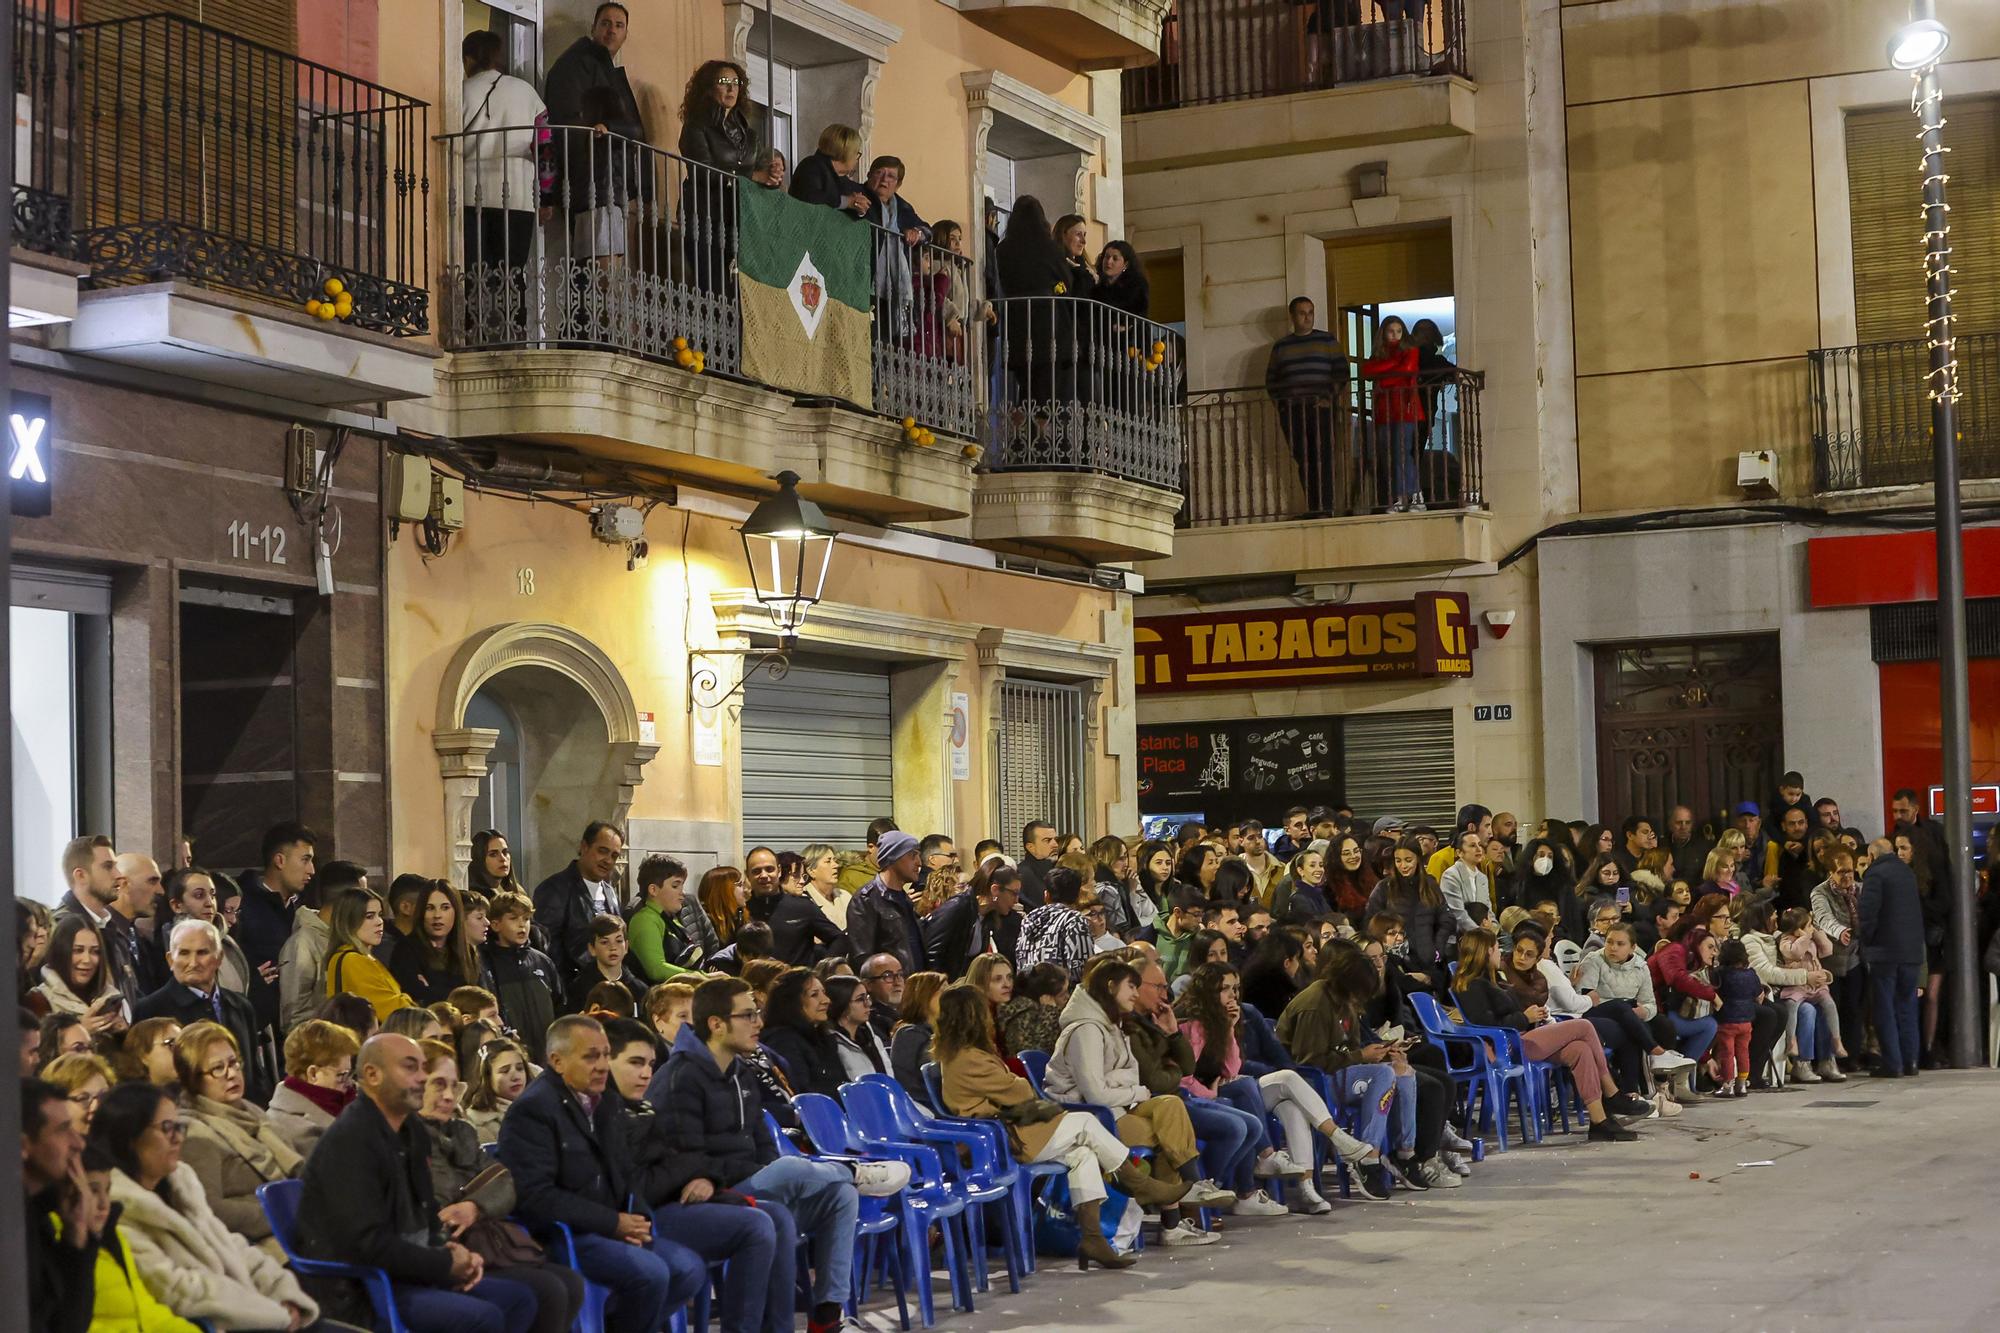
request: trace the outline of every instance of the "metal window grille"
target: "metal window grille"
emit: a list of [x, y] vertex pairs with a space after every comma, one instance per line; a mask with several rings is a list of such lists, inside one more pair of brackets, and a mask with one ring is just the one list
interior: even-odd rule
[[[1938, 654], [1937, 603], [1929, 602], [1871, 606], [1871, 658], [1878, 664], [1937, 660]], [[1974, 599], [1967, 602], [1967, 637], [1969, 654], [1974, 657], [2000, 657], [2000, 599]]]
[[995, 834], [1017, 851], [1013, 843], [1030, 820], [1051, 822], [1060, 831], [1091, 834], [1085, 822], [1085, 693], [1083, 687], [1009, 678], [1000, 683], [999, 770], [1000, 828]]
[[1347, 715], [1342, 721], [1344, 756], [1344, 793], [1362, 828], [1385, 814], [1446, 830], [1454, 824], [1457, 809], [1453, 715], [1449, 709]]

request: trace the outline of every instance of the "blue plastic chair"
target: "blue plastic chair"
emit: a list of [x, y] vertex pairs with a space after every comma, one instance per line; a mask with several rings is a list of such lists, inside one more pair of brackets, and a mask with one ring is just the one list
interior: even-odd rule
[[379, 1320], [389, 1333], [408, 1333], [395, 1304], [391, 1282], [386, 1272], [379, 1268], [322, 1260], [304, 1256], [298, 1249], [297, 1212], [303, 1189], [302, 1180], [286, 1179], [268, 1183], [258, 1188], [257, 1197], [292, 1270], [299, 1275], [350, 1279], [361, 1283]]
[[[1541, 1141], [1540, 1110], [1536, 1075], [1521, 1046], [1519, 1033], [1509, 1028], [1476, 1026], [1453, 1021], [1432, 994], [1417, 992], [1407, 997], [1424, 1030], [1447, 1053], [1447, 1067], [1455, 1082], [1465, 1086], [1468, 1123], [1493, 1129], [1502, 1152], [1508, 1149], [1506, 1120], [1510, 1095], [1526, 1142]], [[1463, 1063], [1451, 1058], [1454, 1050], [1464, 1053]], [[1478, 1117], [1473, 1119], [1476, 1089]]]
[[822, 1094], [799, 1094], [793, 1105], [808, 1135], [819, 1148], [865, 1160], [902, 1161], [911, 1167], [911, 1182], [895, 1200], [900, 1220], [898, 1234], [905, 1277], [916, 1289], [921, 1317], [927, 1329], [935, 1325], [935, 1310], [930, 1278], [928, 1234], [934, 1224], [940, 1230], [955, 1308], [971, 1312], [973, 1305], [966, 1241], [966, 1199], [952, 1189], [936, 1150], [927, 1145], [886, 1142], [866, 1143], [852, 1127], [839, 1103]]
[[[1034, 1200], [1052, 1190], [1057, 1180], [1067, 1180], [1067, 1167], [1061, 1162], [1020, 1161], [1013, 1158], [1011, 1144], [1004, 1125], [997, 1121], [943, 1115], [933, 1118], [947, 1123], [988, 1129], [994, 1141], [996, 1152], [1005, 1154], [1004, 1160], [1012, 1162], [1018, 1177], [1019, 1208], [1023, 1218], [1026, 1271], [1032, 1273], [1039, 1267], [1033, 1235]], [[942, 1094], [941, 1071], [936, 1062], [926, 1061], [921, 1067], [921, 1074], [933, 1105], [943, 1109], [947, 1105]]]
[[1023, 1205], [1022, 1179], [1003, 1143], [997, 1148], [987, 1127], [953, 1124], [925, 1114], [903, 1087], [888, 1075], [870, 1074], [841, 1088], [841, 1099], [865, 1143], [880, 1140], [939, 1145], [941, 1162], [956, 1191], [968, 1201], [966, 1216], [970, 1233], [969, 1251], [976, 1290], [987, 1291], [986, 1213], [989, 1206], [998, 1206], [1002, 1216], [1002, 1248], [1011, 1293], [1019, 1293], [1021, 1277], [1028, 1271], [1028, 1211]]

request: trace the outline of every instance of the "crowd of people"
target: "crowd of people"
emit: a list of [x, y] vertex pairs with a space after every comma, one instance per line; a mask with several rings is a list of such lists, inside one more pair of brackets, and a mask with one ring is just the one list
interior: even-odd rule
[[[546, 73], [544, 99], [527, 80], [507, 73], [508, 51], [500, 33], [478, 29], [463, 38], [462, 251], [471, 297], [519, 317], [518, 275], [531, 256], [537, 221], [560, 224], [556, 248], [595, 271], [654, 261], [627, 251], [648, 243], [632, 220], [635, 207], [648, 215], [668, 192], [679, 196], [680, 252], [671, 258], [681, 279], [707, 292], [728, 288], [735, 254], [736, 190], [752, 185], [840, 211], [873, 226], [876, 336], [938, 360], [967, 365], [973, 330], [983, 325], [988, 343], [1020, 343], [1025, 368], [1029, 326], [1010, 336], [999, 301], [1009, 297], [1068, 297], [1094, 301], [1125, 316], [1146, 318], [1151, 296], [1138, 256], [1129, 243], [1113, 240], [1091, 259], [1085, 218], [1068, 212], [1051, 220], [1040, 200], [1024, 195], [1006, 212], [989, 199], [985, 208], [984, 265], [975, 284], [968, 225], [956, 220], [927, 221], [905, 193], [909, 167], [892, 153], [863, 158], [863, 134], [851, 124], [833, 123], [821, 128], [812, 151], [793, 164], [768, 133], [767, 111], [752, 101], [750, 71], [733, 59], [705, 60], [688, 78], [680, 102], [676, 163], [655, 162], [640, 104], [617, 57], [631, 28], [627, 6], [608, 0], [596, 7], [590, 30], [557, 56]], [[650, 178], [668, 169], [678, 174], [671, 188]], [[1036, 362], [1062, 360], [1045, 349]]]
[[1216, 1217], [1324, 1216], [1340, 1195], [1366, 1202], [1465, 1185], [1485, 1130], [1447, 1066], [1448, 1041], [1421, 1020], [1431, 1005], [1566, 1071], [1591, 1141], [1630, 1142], [1636, 1125], [1705, 1100], [1849, 1076], [1907, 1077], [1935, 1064], [1950, 869], [1936, 825], [1902, 792], [1888, 837], [1868, 841], [1790, 773], [1767, 808], [1748, 801], [1701, 824], [1686, 807], [1609, 826], [1521, 822], [1472, 803], [1449, 830], [1294, 807], [1272, 833], [1254, 820], [1148, 840], [1081, 836], [1031, 822], [1014, 849], [870, 823], [864, 848], [753, 849], [697, 875], [665, 854], [629, 859], [618, 827], [592, 822], [569, 863], [526, 889], [504, 832], [478, 832], [464, 886], [412, 873], [379, 885], [354, 863], [317, 860], [317, 837], [296, 823], [268, 830], [258, 865], [233, 876], [185, 863], [163, 876], [154, 857], [87, 835], [66, 847], [57, 909], [21, 900], [21, 1082], [35, 1330], [302, 1329], [374, 1322], [358, 1287], [295, 1268], [301, 1257], [382, 1270], [407, 1328], [552, 1333], [571, 1325], [588, 1280], [608, 1290], [613, 1333], [656, 1333], [722, 1269], [714, 1308], [725, 1330], [837, 1329], [857, 1292], [856, 1228], [864, 1197], [895, 1201], [912, 1181], [905, 1161], [812, 1141], [798, 1098], [849, 1099], [856, 1081], [891, 1082], [924, 1112], [997, 1121], [1020, 1160], [1061, 1163], [1079, 1263], [1126, 1268], [1136, 1256], [1112, 1244], [1130, 1207], [1147, 1211], [1165, 1247], [1217, 1244]]

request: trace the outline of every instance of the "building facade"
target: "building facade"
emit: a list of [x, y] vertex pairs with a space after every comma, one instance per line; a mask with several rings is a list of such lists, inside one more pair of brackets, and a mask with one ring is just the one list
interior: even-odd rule
[[[1537, 197], [1565, 201], [1535, 238], [1548, 452], [1589, 529], [1541, 541], [1530, 562], [1542, 586], [1537, 636], [1548, 808], [1594, 818], [1686, 802], [1703, 813], [1743, 799], [1768, 800], [1778, 774], [1794, 768], [1865, 830], [1880, 831], [1893, 790], [1941, 782], [1919, 164], [1910, 75], [1888, 69], [1884, 49], [1909, 13], [1897, 0], [1848, 5], [1699, 3], [1672, 7], [1618, 1], [1529, 6], [1531, 160]], [[1979, 569], [2000, 461], [1985, 423], [1998, 284], [1991, 270], [2000, 68], [2000, 25], [1989, 5], [1940, 3], [1952, 40], [1940, 77], [1945, 91], [1962, 383], [1961, 452], [1969, 569]], [[1992, 684], [1994, 588], [1973, 582], [1974, 782], [2000, 779]]]
[[[560, 868], [588, 818], [619, 818], [635, 852], [673, 851], [699, 870], [757, 842], [858, 844], [870, 817], [971, 839], [1040, 817], [1086, 832], [1137, 825], [1131, 569], [1170, 550], [1178, 496], [1180, 336], [1138, 321], [1093, 332], [1050, 318], [1046, 294], [1006, 300], [983, 286], [986, 201], [1004, 218], [1024, 195], [1083, 220], [1093, 244], [1123, 232], [1119, 71], [1155, 58], [1162, 16], [1153, 0], [1061, 0], [1041, 6], [889, 0], [634, 7], [616, 59], [639, 122], [595, 145], [527, 124], [469, 131], [460, 46], [469, 31], [498, 32], [507, 70], [540, 90], [550, 65], [594, 31], [591, 0], [323, 7], [296, 0], [125, 5], [22, 6], [25, 102], [13, 277], [16, 420], [43, 423], [50, 513], [16, 522], [14, 603], [16, 749], [31, 753], [15, 812], [27, 891], [55, 897], [54, 849], [78, 830], [166, 854], [184, 832], [202, 862], [249, 865], [262, 827], [296, 816], [326, 835], [320, 855], [463, 879], [472, 831], [497, 826], [516, 844], [524, 877]], [[795, 167], [829, 124], [855, 127], [864, 154], [903, 160], [902, 199], [930, 222], [959, 221], [964, 249], [866, 247], [903, 265], [866, 300], [860, 384], [847, 395], [802, 392], [783, 363], [750, 364], [734, 251], [707, 231], [752, 183], [679, 155], [683, 85], [711, 57], [736, 61], [770, 138]], [[787, 471], [839, 533], [820, 600], [782, 663], [736, 528]], [[486, 198], [485, 147], [535, 141], [536, 200]], [[480, 212], [522, 203], [531, 239], [496, 263], [481, 250]], [[169, 71], [221, 60], [183, 108]]]
[[[1433, 3], [1421, 23], [1374, 21], [1321, 34], [1309, 10], [1181, 0], [1161, 65], [1126, 75], [1126, 223], [1153, 276], [1156, 306], [1185, 325], [1189, 346], [1188, 501], [1172, 556], [1148, 567], [1137, 630], [1142, 673], [1155, 626], [1296, 621], [1328, 636], [1308, 657], [1277, 647], [1256, 671], [1212, 674], [1197, 685], [1140, 677], [1141, 807], [1156, 815], [1277, 819], [1289, 805], [1351, 804], [1366, 818], [1387, 814], [1446, 822], [1471, 794], [1526, 815], [1540, 809], [1536, 653], [1510, 625], [1534, 621], [1537, 583], [1531, 569], [1503, 562], [1560, 501], [1546, 492], [1535, 343], [1522, 334], [1535, 318], [1524, 32], [1506, 6]], [[1469, 669], [1381, 668], [1352, 626], [1416, 611], [1437, 593], [1451, 598]], [[1318, 398], [1273, 391], [1266, 370], [1294, 298], [1306, 298], [1348, 361], [1348, 384]], [[1414, 394], [1363, 374], [1389, 320], [1434, 330]], [[1322, 760], [1270, 787], [1254, 749], [1315, 747]], [[1409, 449], [1422, 504], [1393, 476], [1392, 449]], [[1398, 439], [1399, 400], [1412, 398], [1422, 422]], [[1204, 747], [1190, 774], [1179, 772], [1190, 737]]]

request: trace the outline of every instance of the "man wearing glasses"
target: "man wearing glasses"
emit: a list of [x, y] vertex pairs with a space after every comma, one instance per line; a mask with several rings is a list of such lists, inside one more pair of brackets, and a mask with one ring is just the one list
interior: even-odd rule
[[739, 1058], [757, 1050], [763, 1020], [750, 986], [739, 978], [718, 978], [703, 983], [694, 994], [692, 1023], [680, 1030], [667, 1065], [645, 1090], [675, 1156], [693, 1176], [681, 1198], [688, 1203], [706, 1202], [718, 1189], [777, 1202], [794, 1216], [799, 1233], [811, 1240], [813, 1277], [808, 1333], [829, 1333], [842, 1327], [842, 1308], [851, 1289], [854, 1240], [861, 1193], [882, 1198], [899, 1192], [910, 1180], [908, 1165], [875, 1161], [849, 1164], [795, 1156], [780, 1157], [764, 1118], [761, 1093]]
[[900, 961], [893, 955], [884, 953], [874, 955], [865, 960], [859, 974], [871, 1001], [870, 1026], [886, 1052], [899, 1016], [906, 985], [906, 972]]
[[133, 1003], [133, 1023], [154, 1017], [169, 1017], [184, 1026], [204, 1020], [220, 1023], [236, 1038], [238, 1049], [245, 1054], [246, 1097], [260, 1106], [268, 1102], [276, 1083], [258, 1039], [259, 1030], [253, 1005], [246, 997], [220, 986], [219, 977], [223, 954], [221, 937], [213, 923], [191, 918], [176, 925], [169, 938], [168, 963], [174, 979]]

